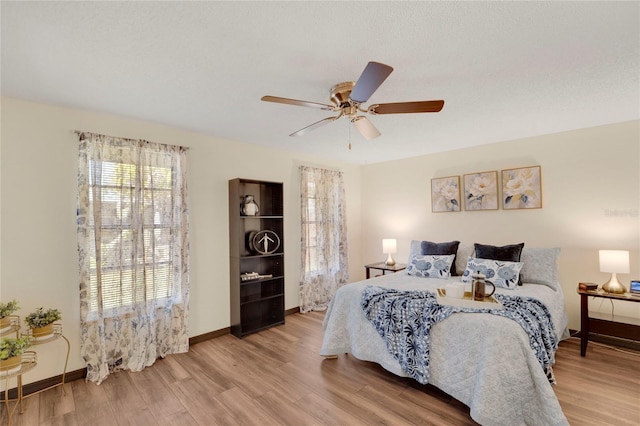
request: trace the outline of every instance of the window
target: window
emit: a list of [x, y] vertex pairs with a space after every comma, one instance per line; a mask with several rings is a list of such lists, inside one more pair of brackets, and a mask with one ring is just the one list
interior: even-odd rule
[[302, 271], [300, 295], [300, 308], [302, 312], [325, 309], [336, 290], [348, 280], [348, 258], [345, 196], [342, 172], [302, 166], [300, 170], [301, 208], [301, 235]]
[[[89, 199], [92, 204], [101, 199], [100, 217], [90, 217], [91, 236], [90, 253], [90, 312], [97, 312], [99, 304], [105, 310], [130, 307], [154, 299], [162, 300], [171, 296], [173, 292], [171, 245], [172, 224], [165, 222], [163, 218], [171, 217], [173, 170], [169, 167], [147, 167], [142, 170], [134, 164], [111, 161], [90, 161], [91, 170], [100, 171], [90, 175]], [[96, 247], [95, 234], [100, 233], [100, 244]], [[98, 285], [100, 279], [100, 292]]]
[[306, 254], [304, 258], [304, 271], [308, 274], [317, 274], [319, 271], [317, 229], [322, 225], [318, 220], [316, 213], [316, 201], [315, 182], [307, 182], [306, 207], [306, 217], [303, 221], [303, 232], [306, 236]]
[[87, 379], [99, 384], [113, 371], [122, 369], [140, 371], [161, 356], [188, 351], [188, 333], [189, 265], [186, 148], [81, 132], [78, 161], [78, 199], [77, 222], [80, 283], [80, 354], [87, 366]]

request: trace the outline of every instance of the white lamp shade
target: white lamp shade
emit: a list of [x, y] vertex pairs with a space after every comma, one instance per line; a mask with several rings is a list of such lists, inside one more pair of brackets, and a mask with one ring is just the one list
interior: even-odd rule
[[624, 250], [600, 250], [599, 253], [600, 272], [621, 273], [629, 273], [630, 271], [629, 252]]
[[356, 128], [367, 140], [371, 140], [376, 138], [376, 137], [380, 136], [380, 133], [371, 122], [368, 118], [363, 116], [359, 116], [352, 119], [352, 123]]
[[387, 253], [388, 254], [397, 252], [397, 248], [396, 239], [383, 239], [382, 241], [383, 253]]

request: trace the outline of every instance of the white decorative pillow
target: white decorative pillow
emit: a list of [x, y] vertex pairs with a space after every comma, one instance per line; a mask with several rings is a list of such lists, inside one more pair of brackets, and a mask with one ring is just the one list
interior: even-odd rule
[[458, 275], [462, 275], [466, 267], [467, 262], [469, 257], [472, 257], [474, 252], [474, 245], [467, 243], [460, 243], [458, 250], [457, 255], [454, 261], [456, 265], [456, 271]]
[[478, 272], [486, 276], [486, 280], [492, 283], [497, 287], [510, 289], [514, 289], [518, 284], [520, 272], [523, 266], [523, 262], [514, 262], [484, 259], [469, 257], [466, 268], [462, 276], [461, 281], [466, 282], [472, 282], [472, 275]]
[[410, 243], [410, 249], [409, 258], [410, 260], [412, 256], [417, 254], [417, 255], [421, 254], [421, 241], [419, 240], [412, 240]]
[[558, 260], [561, 248], [528, 248], [524, 247], [522, 253], [521, 260], [524, 264], [520, 274], [523, 283], [541, 284], [546, 285], [554, 289], [559, 289], [558, 274]]
[[414, 276], [421, 277], [440, 278], [445, 279], [450, 277], [451, 266], [456, 255], [425, 255], [415, 254], [411, 256], [407, 269], [407, 274]]

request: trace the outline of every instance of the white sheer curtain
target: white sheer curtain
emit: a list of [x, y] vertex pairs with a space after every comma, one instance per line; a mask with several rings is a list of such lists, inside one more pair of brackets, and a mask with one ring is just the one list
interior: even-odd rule
[[121, 369], [139, 371], [168, 354], [188, 351], [187, 325], [189, 294], [189, 263], [186, 155], [185, 148], [81, 132], [79, 137], [77, 229], [80, 281], [81, 354], [87, 366], [87, 379], [99, 384], [113, 371]]
[[301, 212], [302, 234], [301, 238], [302, 268], [300, 284], [300, 312], [308, 312], [314, 310], [325, 310], [337, 289], [348, 281], [348, 256], [345, 195], [342, 172], [337, 171], [300, 166]]

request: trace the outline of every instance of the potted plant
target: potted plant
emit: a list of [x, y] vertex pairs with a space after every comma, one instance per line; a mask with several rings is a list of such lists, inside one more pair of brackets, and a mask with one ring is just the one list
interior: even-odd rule
[[13, 369], [18, 366], [19, 366], [22, 361], [22, 355], [24, 351], [30, 344], [30, 338], [26, 336], [19, 338], [3, 338], [0, 342], [0, 371], [4, 371]]
[[18, 302], [16, 300], [12, 300], [12, 301], [5, 303], [0, 302], [0, 330], [3, 330], [11, 326], [11, 320], [10, 315], [14, 312], [18, 310], [19, 308]]
[[53, 323], [61, 319], [61, 312], [57, 309], [49, 309], [45, 310], [42, 306], [35, 311], [26, 316], [24, 321], [28, 326], [31, 329], [33, 337], [38, 337], [47, 336], [53, 334]]

